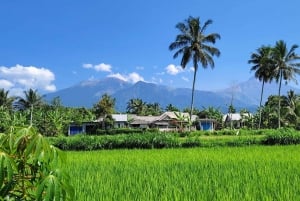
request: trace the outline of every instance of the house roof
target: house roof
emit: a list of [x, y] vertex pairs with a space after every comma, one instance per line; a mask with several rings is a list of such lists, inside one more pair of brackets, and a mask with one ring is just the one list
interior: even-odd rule
[[127, 122], [128, 118], [127, 119], [127, 114], [112, 114], [112, 118], [117, 122]]
[[[113, 118], [115, 122], [127, 122], [128, 120], [127, 114], [112, 114], [112, 118]], [[97, 119], [93, 122], [101, 122], [103, 121], [103, 117], [101, 117]]]
[[242, 115], [239, 113], [228, 113], [222, 116], [224, 117], [222, 118], [223, 122], [228, 121], [238, 121], [243, 120], [243, 117], [250, 117], [253, 115], [249, 113], [243, 113]]
[[[166, 112], [159, 116], [144, 116], [130, 115], [129, 119], [130, 118], [134, 120], [129, 124], [135, 125], [133, 124], [149, 124], [154, 123], [158, 125], [159, 124], [168, 124], [165, 122], [166, 123], [162, 123], [162, 121], [166, 121], [176, 119], [174, 120], [178, 119], [177, 114], [176, 116], [175, 112]], [[179, 113], [178, 111], [178, 115], [182, 116], [188, 119], [189, 118], [189, 114], [187, 113]], [[192, 121], [194, 121], [197, 117], [197, 115], [193, 115], [192, 117]]]
[[157, 116], [141, 116], [133, 115], [130, 117], [134, 120], [129, 124], [135, 125], [133, 124], [150, 124], [155, 121], [157, 121], [155, 120], [159, 117]]

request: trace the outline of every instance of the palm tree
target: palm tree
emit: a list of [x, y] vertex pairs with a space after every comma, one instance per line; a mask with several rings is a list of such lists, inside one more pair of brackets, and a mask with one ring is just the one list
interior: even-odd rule
[[35, 107], [39, 106], [43, 104], [43, 97], [38, 94], [37, 90], [29, 89], [28, 91], [24, 91], [25, 98], [19, 97], [17, 103], [17, 107], [21, 110], [25, 110], [30, 109], [30, 125], [32, 125], [33, 117], [33, 113], [34, 107]]
[[9, 92], [7, 89], [7, 91], [4, 89], [0, 89], [0, 107], [7, 108], [5, 109], [10, 109], [12, 108], [12, 104], [15, 98], [14, 97], [10, 97], [8, 96]]
[[296, 125], [298, 121], [300, 116], [299, 117], [300, 100], [300, 96], [296, 94], [295, 93], [292, 89], [287, 92], [287, 96], [283, 96], [282, 98], [282, 102], [281, 107], [283, 107], [283, 115], [285, 120], [288, 123]]
[[[295, 51], [298, 47], [298, 45], [292, 45], [292, 47], [288, 50], [286, 43], [284, 41], [280, 40], [281, 41], [277, 41], [275, 46], [273, 49], [272, 58], [274, 61], [275, 73], [274, 77], [275, 77], [277, 83], [279, 82], [278, 96], [280, 97], [282, 95], [280, 94], [281, 90], [282, 81], [283, 79], [286, 83], [291, 80], [297, 82], [296, 78], [295, 77], [296, 74], [300, 74], [300, 63], [296, 63], [300, 58], [300, 56], [295, 53]], [[281, 126], [280, 120], [281, 98], [279, 98], [278, 105], [278, 128], [282, 127]]]
[[134, 99], [130, 99], [128, 103], [127, 104], [127, 112], [133, 114], [142, 115], [144, 111], [146, 106], [146, 102], [145, 102], [141, 99], [138, 98]]
[[183, 22], [178, 23], [176, 26], [180, 33], [176, 36], [176, 40], [169, 45], [169, 50], [177, 50], [173, 57], [176, 58], [182, 54], [181, 67], [184, 69], [191, 59], [192, 60], [194, 69], [193, 83], [192, 88], [192, 95], [190, 115], [190, 120], [193, 113], [194, 93], [196, 77], [197, 72], [198, 68], [198, 63], [200, 62], [203, 68], [207, 68], [209, 64], [213, 69], [214, 63], [213, 56], [220, 56], [220, 51], [216, 48], [208, 45], [211, 44], [215, 44], [216, 40], [220, 39], [220, 35], [216, 33], [213, 33], [205, 35], [205, 32], [208, 26], [214, 21], [208, 20], [202, 25], [200, 21], [199, 17], [190, 17]]
[[271, 82], [273, 78], [272, 71], [272, 62], [271, 58], [272, 48], [269, 46], [263, 46], [259, 48], [258, 48], [256, 53], [252, 53], [251, 58], [247, 63], [254, 64], [251, 69], [251, 71], [255, 71], [255, 77], [259, 79], [259, 81], [262, 81], [261, 95], [260, 99], [259, 112], [259, 125], [258, 127], [260, 130], [261, 126], [261, 121], [262, 117], [261, 112], [262, 114], [262, 101], [264, 89], [264, 86], [265, 82]]

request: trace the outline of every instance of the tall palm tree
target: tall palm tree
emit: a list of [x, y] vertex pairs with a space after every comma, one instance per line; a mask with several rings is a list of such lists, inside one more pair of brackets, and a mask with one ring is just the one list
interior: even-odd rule
[[29, 89], [28, 91], [24, 91], [25, 98], [19, 97], [17, 103], [17, 107], [22, 110], [25, 110], [30, 109], [30, 125], [32, 125], [33, 117], [33, 113], [34, 107], [35, 107], [39, 106], [43, 104], [43, 97], [38, 94], [37, 90]]
[[251, 54], [251, 59], [247, 62], [254, 65], [251, 67], [251, 71], [255, 71], [255, 77], [259, 79], [259, 81], [262, 81], [261, 94], [260, 98], [259, 113], [259, 124], [258, 128], [260, 129], [261, 127], [262, 100], [263, 97], [264, 87], [265, 82], [271, 82], [273, 78], [272, 71], [272, 61], [271, 57], [272, 49], [270, 46], [263, 46], [259, 48], [258, 48], [256, 52]]
[[192, 90], [192, 98], [191, 103], [190, 118], [192, 118], [193, 111], [194, 95], [195, 84], [199, 61], [204, 69], [209, 65], [213, 68], [214, 64], [213, 56], [219, 56], [220, 52], [217, 48], [209, 45], [210, 44], [215, 44], [216, 40], [220, 39], [220, 35], [216, 33], [212, 33], [206, 35], [205, 32], [208, 26], [214, 21], [208, 20], [202, 25], [200, 21], [199, 17], [190, 17], [183, 22], [178, 23], [176, 26], [180, 33], [176, 37], [175, 41], [169, 45], [169, 50], [176, 50], [176, 51], [173, 57], [176, 58], [182, 54], [181, 67], [184, 69], [188, 63], [192, 60], [194, 71]]
[[[300, 60], [300, 56], [295, 53], [295, 51], [298, 47], [299, 46], [294, 44], [290, 49], [288, 49], [286, 43], [282, 40], [278, 40], [280, 41], [277, 41], [275, 46], [273, 49], [272, 58], [274, 61], [275, 73], [274, 77], [275, 77], [277, 84], [279, 81], [278, 96], [280, 97], [281, 95], [281, 89], [282, 81], [283, 79], [286, 83], [291, 80], [297, 82], [296, 77], [295, 79], [296, 74], [300, 74], [300, 64], [298, 61]], [[281, 126], [280, 120], [281, 120], [280, 114], [281, 104], [281, 97], [280, 99], [279, 97], [278, 106], [278, 128], [282, 127]]]

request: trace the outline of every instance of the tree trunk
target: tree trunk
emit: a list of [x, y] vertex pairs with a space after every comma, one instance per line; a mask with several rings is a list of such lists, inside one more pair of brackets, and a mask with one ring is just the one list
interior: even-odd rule
[[280, 73], [279, 87], [278, 94], [279, 101], [278, 99], [278, 128], [282, 127], [281, 126], [281, 121], [280, 123], [281, 118], [280, 114], [281, 104], [281, 90], [282, 76], [282, 70]]
[[193, 83], [192, 88], [192, 97], [191, 101], [190, 114], [190, 122], [192, 122], [193, 107], [194, 103], [194, 95], [195, 85], [197, 70], [197, 66], [195, 66], [194, 69]]
[[262, 101], [264, 89], [264, 82], [265, 84], [264, 80], [263, 80], [261, 92], [261, 95], [259, 109], [259, 127], [258, 127], [260, 130], [261, 126], [261, 116], [262, 110], [261, 105], [262, 107]]
[[33, 104], [31, 104], [30, 115], [30, 126], [32, 126], [33, 118]]

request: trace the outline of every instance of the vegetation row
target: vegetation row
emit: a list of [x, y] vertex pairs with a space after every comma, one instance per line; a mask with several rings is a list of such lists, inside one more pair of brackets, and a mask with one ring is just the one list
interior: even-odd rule
[[135, 133], [95, 136], [78, 135], [71, 137], [66, 137], [62, 136], [53, 138], [48, 138], [53, 145], [63, 150], [74, 150], [78, 151], [87, 150], [114, 149], [142, 149], [165, 148], [177, 148], [200, 147], [231, 146], [262, 145], [283, 145], [300, 144], [300, 132], [293, 129], [285, 128], [278, 129], [260, 130], [255, 132], [246, 130], [232, 131], [234, 130], [226, 130], [211, 132], [201, 132], [179, 133], [174, 132], [170, 133], [151, 132], [147, 131], [143, 133]]

